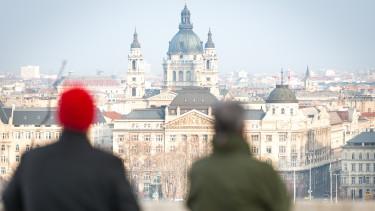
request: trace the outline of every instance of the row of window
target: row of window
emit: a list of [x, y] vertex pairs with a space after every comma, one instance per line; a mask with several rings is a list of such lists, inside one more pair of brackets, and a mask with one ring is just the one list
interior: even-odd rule
[[[154, 137], [155, 139], [155, 141], [163, 141], [163, 135], [158, 135], [154, 136], [148, 135], [143, 135], [143, 140], [139, 137], [142, 137], [138, 134], [132, 134], [134, 135], [130, 135], [130, 140], [133, 141], [152, 141]], [[188, 140], [188, 137], [191, 137], [191, 140], [196, 141], [200, 140], [198, 135], [187, 136], [189, 135], [170, 135], [168, 140], [173, 142], [177, 140], [186, 141]], [[125, 136], [121, 135], [118, 137], [119, 142], [125, 141]], [[202, 135], [201, 137], [203, 141], [208, 141], [208, 135]]]
[[[371, 153], [366, 153], [364, 156], [361, 152], [357, 154], [359, 155], [357, 156], [356, 157], [356, 153], [353, 152], [351, 156], [351, 159], [354, 160], [367, 160], [374, 159], [375, 161], [375, 154], [374, 152], [372, 157], [370, 154]], [[345, 154], [345, 158], [346, 156], [348, 154]]]
[[[140, 152], [138, 149], [142, 147], [135, 146], [133, 146], [130, 148], [130, 152], [133, 154], [136, 154]], [[150, 146], [144, 146], [143, 148], [142, 146], [143, 152], [147, 153], [151, 153], [152, 149], [152, 147]], [[159, 145], [155, 147], [155, 152], [164, 152], [164, 147], [161, 145]], [[177, 150], [176, 147], [177, 146], [172, 145], [170, 146], [169, 147], [169, 151], [174, 152]], [[196, 147], [191, 147], [190, 150], [192, 153], [196, 153], [198, 152], [198, 148]], [[122, 149], [120, 146], [119, 151], [120, 154], [124, 153], [123, 147]], [[184, 150], [186, 150], [185, 148]]]
[[[286, 109], [285, 108], [281, 108], [281, 109], [280, 113], [282, 114], [286, 114]], [[294, 115], [294, 110], [295, 109], [291, 108], [289, 110], [290, 115]], [[276, 114], [276, 108], [272, 108], [272, 114]]]
[[[283, 133], [285, 132], [281, 133], [278, 133], [279, 142], [283, 142], [287, 141], [288, 135], [287, 137], [287, 133]], [[252, 135], [251, 134], [250, 139], [252, 142], [256, 142], [260, 140], [260, 135]], [[273, 140], [273, 135], [266, 135], [265, 138], [266, 136], [266, 141], [268, 142], [272, 142]], [[293, 134], [291, 137], [291, 141], [294, 142], [297, 140], [297, 135]]]
[[13, 136], [14, 139], [33, 139], [31, 138], [40, 139], [55, 139], [59, 138], [60, 134], [60, 132], [18, 132], [18, 131], [14, 133], [11, 135], [8, 133], [2, 133], [0, 136], [0, 138], [5, 139], [9, 139], [10, 136]]
[[[18, 152], [19, 152], [20, 149], [19, 144], [16, 144], [15, 147], [15, 151]], [[1, 151], [6, 151], [6, 147], [3, 143], [3, 145], [1, 145]], [[26, 151], [29, 151], [30, 149], [30, 145], [26, 145]], [[10, 146], [11, 145], [8, 145], [8, 149]]]
[[[365, 184], [371, 184], [371, 177], [369, 176], [357, 176], [359, 177], [352, 176], [351, 179], [351, 183], [349, 183], [353, 185], [360, 184], [358, 185]], [[347, 182], [347, 177], [343, 177], [342, 181], [344, 185], [345, 184], [349, 184]], [[375, 177], [373, 177], [372, 184], [375, 184]]]
[[157, 128], [162, 128], [163, 126], [163, 124], [162, 123], [158, 123], [154, 124], [148, 123], [140, 124], [142, 123], [133, 123], [131, 127], [133, 128], [131, 129], [148, 129], [155, 128], [159, 129]]
[[[282, 153], [286, 153], [286, 146], [279, 146], [279, 153], [284, 154]], [[252, 146], [252, 152], [256, 154], [260, 153], [259, 152], [259, 151], [258, 147], [254, 146]], [[267, 146], [266, 148], [266, 152], [270, 154], [272, 153], [272, 146]], [[294, 146], [292, 146], [291, 151], [291, 153], [295, 154], [296, 152], [297, 154], [296, 147]]]
[[[373, 166], [372, 171], [373, 172], [375, 172], [375, 163], [365, 163], [367, 164], [361, 163], [351, 163], [351, 171], [354, 172], [365, 172], [363, 171], [367, 172], [371, 172], [371, 166]], [[344, 171], [348, 171], [348, 164], [346, 163], [344, 163]], [[358, 169], [357, 167], [358, 165]]]

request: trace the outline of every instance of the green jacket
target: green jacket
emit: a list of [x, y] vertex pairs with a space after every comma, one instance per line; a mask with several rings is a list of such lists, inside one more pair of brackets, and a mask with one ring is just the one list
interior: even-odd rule
[[212, 155], [194, 163], [190, 172], [190, 189], [187, 201], [187, 206], [193, 211], [286, 211], [290, 210], [290, 198], [284, 185], [277, 173], [270, 165], [257, 160], [251, 156], [248, 144], [240, 137], [231, 136], [223, 141], [214, 141], [213, 146], [214, 150]]

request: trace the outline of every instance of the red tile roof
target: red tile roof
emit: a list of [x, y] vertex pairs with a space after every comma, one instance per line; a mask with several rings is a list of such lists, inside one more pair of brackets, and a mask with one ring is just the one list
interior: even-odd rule
[[117, 112], [111, 111], [107, 112], [105, 112], [102, 114], [106, 117], [110, 118], [111, 120], [115, 120], [122, 119], [123, 117], [123, 115]]
[[375, 112], [365, 112], [361, 113], [361, 115], [362, 117], [373, 118], [375, 117]]

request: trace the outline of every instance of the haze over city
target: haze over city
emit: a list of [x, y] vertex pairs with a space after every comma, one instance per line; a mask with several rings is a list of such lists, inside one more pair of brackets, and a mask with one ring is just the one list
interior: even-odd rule
[[[374, 1], [370, 0], [295, 1], [245, 1], [241, 0], [227, 1], [208, 1], [189, 0], [187, 2], [192, 12], [193, 29], [204, 43], [207, 39], [207, 32], [210, 27], [220, 60], [219, 72], [224, 73], [241, 69], [251, 73], [264, 72], [276, 72], [282, 67], [301, 73], [305, 71], [307, 64], [313, 69], [328, 69], [356, 71], [375, 67], [373, 56], [375, 29]], [[21, 0], [13, 1], [5, 0], [0, 2], [0, 72], [14, 72], [24, 65], [39, 65], [43, 73], [56, 73], [63, 58], [69, 61], [68, 69], [79, 74], [94, 74], [98, 69], [108, 74], [125, 74], [127, 67], [127, 55], [135, 27], [136, 26], [146, 63], [151, 64], [151, 74], [162, 74], [162, 60], [168, 49], [168, 43], [178, 29], [180, 11], [185, 1], [168, 0], [158, 1], [101, 1], [93, 0], [77, 1], [71, 0], [57, 1], [39, 0], [33, 1]]]

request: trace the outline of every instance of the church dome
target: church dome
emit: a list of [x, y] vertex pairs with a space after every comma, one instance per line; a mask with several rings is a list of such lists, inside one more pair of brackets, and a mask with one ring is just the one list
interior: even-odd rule
[[174, 54], [202, 54], [203, 52], [203, 45], [199, 37], [195, 34], [193, 30], [193, 26], [190, 21], [190, 12], [187, 7], [186, 4], [185, 6], [181, 13], [181, 21], [179, 25], [179, 31], [172, 39], [169, 43], [169, 47], [168, 52], [169, 55]]
[[295, 95], [292, 90], [289, 89], [288, 85], [276, 85], [276, 88], [271, 92], [266, 101], [266, 103], [298, 103], [298, 101]]
[[199, 54], [203, 53], [203, 50], [202, 43], [198, 36], [191, 30], [180, 30], [172, 39], [169, 44], [169, 47], [168, 54]]

